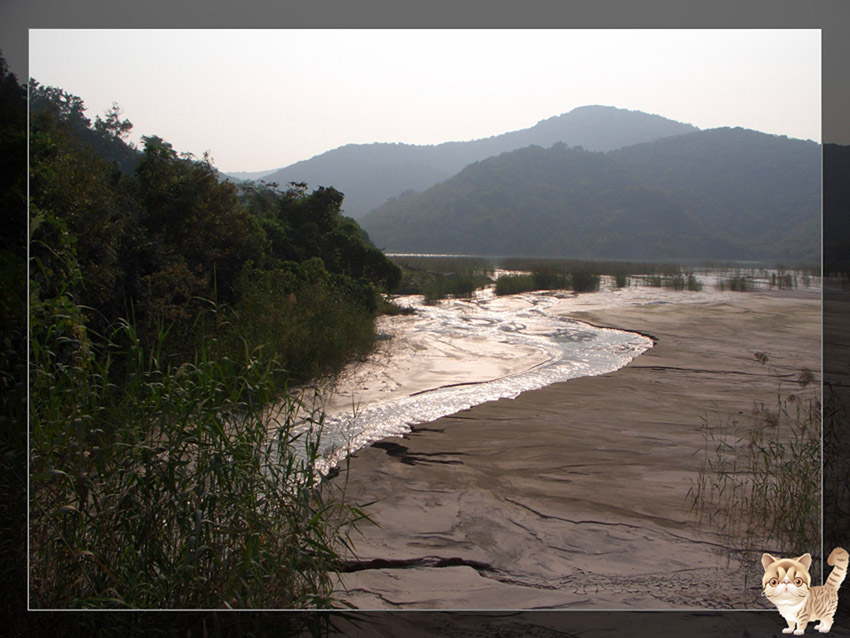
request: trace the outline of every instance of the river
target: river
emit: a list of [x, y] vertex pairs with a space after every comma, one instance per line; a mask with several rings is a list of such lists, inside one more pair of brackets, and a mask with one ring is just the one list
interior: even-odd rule
[[[704, 285], [701, 291], [679, 291], [645, 284], [646, 280], [633, 277], [631, 285], [617, 289], [612, 278], [603, 277], [599, 292], [577, 294], [567, 291], [545, 291], [498, 297], [492, 287], [480, 290], [470, 299], [448, 299], [426, 306], [421, 296], [397, 297], [395, 303], [414, 309], [413, 315], [384, 316], [377, 319], [377, 347], [367, 358], [349, 364], [339, 375], [304, 393], [305, 413], [323, 414], [321, 450], [329, 465], [337, 465], [345, 456], [378, 440], [407, 433], [413, 425], [426, 423], [488, 401], [515, 397], [521, 393], [578, 377], [604, 374], [619, 369], [652, 346], [651, 338], [634, 333], [591, 326], [569, 316], [578, 311], [644, 304], [705, 303], [748, 293], [720, 289], [715, 285], [725, 274], [708, 270], [699, 276]], [[768, 282], [755, 280], [755, 288], [768, 288]], [[816, 292], [819, 281], [805, 281]]]

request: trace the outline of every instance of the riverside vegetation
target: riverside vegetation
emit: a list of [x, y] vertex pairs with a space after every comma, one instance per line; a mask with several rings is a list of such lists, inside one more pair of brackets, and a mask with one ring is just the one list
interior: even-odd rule
[[371, 347], [381, 296], [400, 282], [401, 271], [373, 246], [355, 222], [341, 215], [342, 192], [293, 183], [284, 193], [267, 184], [233, 184], [221, 179], [210, 158], [179, 153], [157, 136], [144, 137], [142, 150], [125, 143], [131, 126], [116, 106], [92, 124], [79, 97], [30, 81], [30, 291], [31, 353], [30, 382], [30, 605], [41, 608], [255, 608], [330, 607], [336, 605], [329, 576], [364, 512], [344, 499], [344, 481], [327, 481], [315, 470], [322, 417], [304, 412], [286, 386], [333, 370]]
[[[496, 296], [546, 290], [570, 290], [577, 293], [598, 291], [605, 276], [619, 289], [633, 285], [694, 292], [703, 290], [704, 283], [694, 268], [670, 263], [602, 261], [551, 258], [487, 257], [460, 255], [392, 255], [390, 259], [402, 269], [401, 282], [395, 291], [400, 294], [422, 294], [426, 303], [435, 303], [448, 297], [469, 298], [479, 289], [493, 285]], [[696, 269], [715, 278], [714, 287], [720, 291], [750, 292], [760, 290], [808, 288], [819, 275], [819, 267], [802, 264], [790, 273], [782, 265], [772, 270], [763, 267], [745, 269], [730, 264], [708, 263]]]
[[[140, 150], [124, 142], [132, 126], [116, 107], [92, 124], [79, 97], [33, 82], [30, 87], [31, 336], [30, 471], [30, 516], [30, 603], [36, 607], [250, 607], [331, 606], [335, 602], [326, 577], [363, 512], [339, 499], [315, 471], [316, 432], [294, 427], [299, 417], [320, 427], [320, 417], [300, 414], [300, 407], [285, 391], [286, 384], [332, 370], [371, 346], [373, 318], [381, 307], [381, 295], [401, 282], [401, 271], [377, 251], [357, 225], [341, 215], [342, 194], [330, 187], [308, 192], [306, 184], [292, 184], [285, 193], [264, 184], [222, 182], [209, 157], [197, 159], [150, 135]], [[12, 463], [3, 492], [21, 496], [20, 463], [11, 457], [23, 446], [4, 428], [4, 463]], [[25, 331], [4, 325], [4, 358], [19, 370], [26, 359]], [[4, 278], [26, 271], [25, 241], [3, 246]], [[3, 95], [13, 94], [19, 121], [26, 123], [25, 94], [3, 67]], [[22, 389], [12, 376], [3, 379], [4, 403], [21, 411]], [[26, 174], [2, 194], [25, 202]], [[2, 137], [4, 149], [26, 149], [26, 128], [22, 135]], [[3, 313], [27, 298], [4, 286]], [[296, 437], [306, 440], [306, 457], [290, 453]], [[15, 519], [12, 497], [3, 504]], [[281, 405], [278, 415], [269, 414], [269, 405]]]
[[[717, 412], [704, 416], [701, 427], [704, 441], [699, 469], [688, 493], [689, 502], [699, 524], [707, 524], [721, 532], [728, 545], [729, 557], [737, 554], [744, 564], [759, 566], [759, 557], [765, 549], [778, 554], [796, 555], [820, 547], [821, 529], [821, 408], [820, 388], [811, 370], [804, 369], [795, 374], [781, 374], [773, 368], [772, 373], [777, 381], [775, 401], [772, 405], [756, 404], [748, 417], [724, 416]], [[751, 584], [761, 585], [757, 570], [744, 576]], [[755, 353], [757, 359], [762, 365], [769, 366], [767, 354]]]

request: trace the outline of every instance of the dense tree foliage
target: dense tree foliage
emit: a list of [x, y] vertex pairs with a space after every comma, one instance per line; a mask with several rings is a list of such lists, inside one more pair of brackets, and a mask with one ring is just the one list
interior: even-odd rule
[[[269, 185], [224, 181], [207, 156], [197, 159], [156, 136], [144, 137], [141, 151], [125, 143], [132, 126], [116, 105], [92, 124], [77, 96], [33, 82], [30, 124], [30, 501], [26, 500], [24, 473], [8, 488], [3, 510], [30, 508], [30, 538], [30, 603], [36, 607], [259, 607], [326, 607], [334, 605], [331, 572], [338, 569], [351, 527], [363, 516], [359, 509], [330, 494], [335, 486], [320, 476], [319, 415], [305, 413], [285, 384], [333, 371], [372, 346], [380, 295], [399, 283], [401, 271], [378, 251], [355, 222], [341, 215], [342, 192], [296, 184], [283, 193]], [[22, 128], [3, 127], [3, 150], [26, 149], [24, 92], [8, 93]], [[23, 213], [26, 173], [9, 175], [9, 184], [21, 201], [6, 200]], [[3, 259], [24, 265], [23, 237], [3, 245]], [[4, 287], [4, 312], [16, 302]], [[21, 576], [26, 560], [11, 560]]]
[[97, 151], [99, 155], [110, 162], [114, 162], [124, 174], [132, 174], [135, 166], [140, 157], [140, 152], [135, 146], [125, 142], [133, 125], [128, 119], [121, 119], [122, 112], [118, 104], [114, 103], [102, 119], [98, 114], [93, 124], [86, 114], [86, 106], [82, 99], [60, 88], [42, 85], [32, 78], [29, 84], [29, 100], [31, 113], [49, 111], [64, 122], [74, 136]]
[[361, 222], [377, 243], [392, 251], [539, 256], [597, 259], [679, 260], [684, 259], [751, 259], [818, 262], [819, 244], [820, 146], [814, 143], [738, 129], [718, 129], [685, 134], [604, 153], [556, 144], [550, 148], [528, 147], [472, 164], [452, 178], [421, 193], [398, 198], [364, 217]]
[[[242, 314], [230, 330], [235, 334], [255, 333], [259, 341], [250, 345], [269, 347], [255, 327], [268, 324], [266, 314], [278, 315], [291, 294], [311, 288], [291, 314], [309, 316], [309, 300], [333, 299], [334, 315], [359, 317], [370, 325], [381, 291], [388, 291], [400, 281], [400, 272], [373, 244], [354, 221], [342, 216], [343, 193], [323, 186], [309, 193], [305, 184], [294, 184], [283, 193], [272, 185], [247, 182], [238, 186], [221, 178], [209, 159], [178, 153], [170, 143], [155, 136], [144, 137], [141, 152], [124, 142], [133, 125], [122, 118], [118, 105], [93, 123], [85, 116], [85, 105], [77, 96], [31, 81], [34, 109], [31, 118], [31, 208], [34, 312], [40, 320], [50, 302], [62, 298], [72, 305], [82, 325], [101, 333], [118, 318], [131, 316], [141, 337], [149, 340], [162, 323], [184, 340], [190, 336], [199, 313], [213, 301], [235, 310], [250, 304], [252, 315]], [[325, 362], [319, 346], [316, 360], [285, 361], [294, 377], [302, 378], [345, 360], [344, 351], [367, 348], [365, 335], [355, 344], [335, 350]], [[274, 280], [277, 297], [257, 298], [256, 290]], [[299, 338], [322, 344], [322, 337], [301, 332]], [[323, 338], [339, 342], [325, 321]], [[306, 324], [306, 331], [319, 331], [319, 320]], [[278, 339], [279, 354], [289, 348]]]

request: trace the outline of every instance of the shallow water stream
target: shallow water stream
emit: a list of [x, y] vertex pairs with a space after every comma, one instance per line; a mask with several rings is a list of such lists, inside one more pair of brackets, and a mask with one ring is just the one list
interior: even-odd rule
[[619, 369], [652, 346], [650, 338], [630, 332], [595, 327], [569, 317], [579, 311], [641, 304], [702, 303], [719, 300], [743, 293], [717, 290], [709, 274], [702, 292], [680, 291], [638, 284], [619, 289], [606, 277], [599, 292], [578, 294], [561, 291], [528, 293], [497, 298], [492, 289], [479, 290], [472, 299], [446, 299], [434, 305], [425, 305], [421, 296], [400, 297], [395, 302], [416, 309], [412, 316], [381, 317], [378, 322], [378, 347], [367, 359], [349, 365], [337, 378], [320, 387], [320, 405], [325, 414], [321, 449], [332, 465], [348, 454], [380, 439], [408, 432], [413, 425], [426, 423], [488, 401], [516, 397], [520, 393], [583, 376], [599, 375]]
[[554, 309], [566, 298], [563, 294], [528, 294], [499, 299], [490, 291], [484, 291], [471, 301], [447, 300], [432, 306], [423, 305], [419, 297], [401, 298], [400, 303], [417, 308], [416, 316], [389, 318], [379, 325], [385, 343], [372, 358], [346, 369], [326, 395], [323, 449], [336, 451], [334, 460], [381, 438], [406, 433], [412, 425], [426, 423], [488, 401], [515, 397], [522, 392], [581, 376], [602, 374], [622, 367], [653, 344], [649, 338], [627, 332], [593, 327], [558, 314]]

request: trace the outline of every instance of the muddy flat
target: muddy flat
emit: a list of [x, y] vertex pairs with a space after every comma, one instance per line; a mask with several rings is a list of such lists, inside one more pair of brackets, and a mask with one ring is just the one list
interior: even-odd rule
[[790, 388], [801, 368], [820, 371], [821, 304], [818, 296], [744, 292], [731, 300], [702, 304], [653, 304], [570, 313], [570, 317], [597, 325], [639, 332], [655, 339], [655, 346], [613, 373], [575, 379], [472, 408], [413, 429], [408, 435], [384, 440], [352, 456], [347, 475], [347, 497], [357, 503], [373, 503], [367, 509], [376, 525], [364, 525], [354, 539], [356, 552], [341, 579], [339, 597], [361, 609], [657, 609], [757, 607], [752, 565], [739, 565], [719, 531], [696, 525], [687, 494], [697, 475], [704, 438], [703, 425], [734, 417], [745, 421], [757, 403], [775, 404], [778, 382]]

